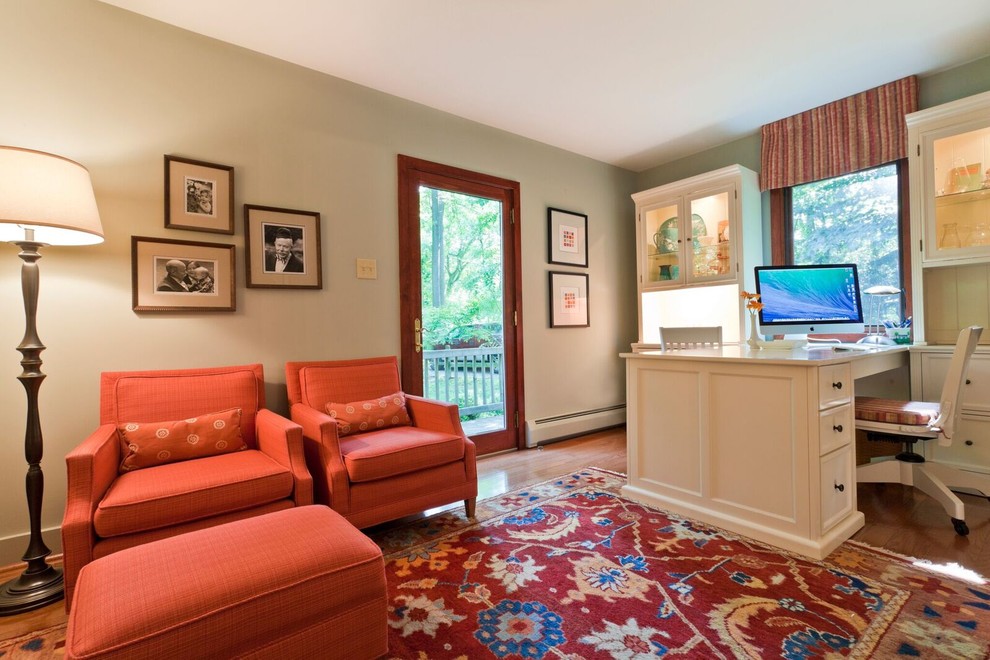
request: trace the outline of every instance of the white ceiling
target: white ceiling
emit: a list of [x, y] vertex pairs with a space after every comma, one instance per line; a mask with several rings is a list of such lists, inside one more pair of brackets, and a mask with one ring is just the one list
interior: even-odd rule
[[102, 0], [146, 16], [637, 172], [753, 133], [763, 124], [911, 74], [925, 75], [990, 55], [990, 0], [834, 0], [825, 3], [778, 0], [276, 0]]

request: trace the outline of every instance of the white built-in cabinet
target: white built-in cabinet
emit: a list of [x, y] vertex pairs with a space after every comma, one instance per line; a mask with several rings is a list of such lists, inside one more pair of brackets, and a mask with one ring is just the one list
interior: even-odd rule
[[[971, 359], [961, 395], [962, 416], [949, 446], [943, 446], [936, 442], [923, 443], [926, 456], [938, 462], [977, 472], [990, 473], [990, 349], [980, 347]], [[934, 346], [913, 347], [911, 353], [912, 398], [916, 400], [933, 401], [939, 400], [952, 355], [952, 347]]]
[[[985, 326], [990, 322], [990, 92], [986, 92], [907, 115], [912, 237], [912, 287], [915, 343], [953, 345], [961, 328], [973, 324]], [[984, 333], [983, 343], [990, 342], [990, 334]]]
[[711, 172], [643, 191], [632, 195], [636, 207], [639, 329], [639, 342], [644, 345], [659, 342], [659, 326], [695, 326], [722, 325], [724, 341], [737, 342], [745, 335], [743, 308], [739, 295], [742, 290], [754, 290], [754, 266], [762, 264], [762, 218], [757, 173], [738, 165], [734, 165]]

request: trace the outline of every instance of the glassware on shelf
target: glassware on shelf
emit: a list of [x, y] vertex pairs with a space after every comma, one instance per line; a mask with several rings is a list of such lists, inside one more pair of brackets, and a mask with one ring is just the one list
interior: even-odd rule
[[985, 246], [990, 245], [990, 226], [986, 223], [978, 223], [975, 227], [973, 231], [971, 243], [975, 246]]
[[960, 248], [961, 246], [958, 227], [958, 223], [946, 223], [943, 228], [939, 241], [939, 249], [949, 249]]

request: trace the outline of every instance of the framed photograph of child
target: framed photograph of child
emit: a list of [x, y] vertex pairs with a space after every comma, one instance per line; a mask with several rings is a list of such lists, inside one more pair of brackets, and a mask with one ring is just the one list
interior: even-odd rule
[[183, 229], [226, 234], [234, 234], [234, 167], [165, 155], [165, 228]]

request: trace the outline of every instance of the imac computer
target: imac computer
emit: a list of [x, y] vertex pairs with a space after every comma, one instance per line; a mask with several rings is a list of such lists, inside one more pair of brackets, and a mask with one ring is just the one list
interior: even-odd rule
[[857, 268], [855, 264], [825, 264], [820, 265], [763, 266], [755, 268], [756, 290], [764, 307], [759, 312], [759, 332], [764, 335], [806, 335], [812, 333], [864, 333], [864, 322]]

